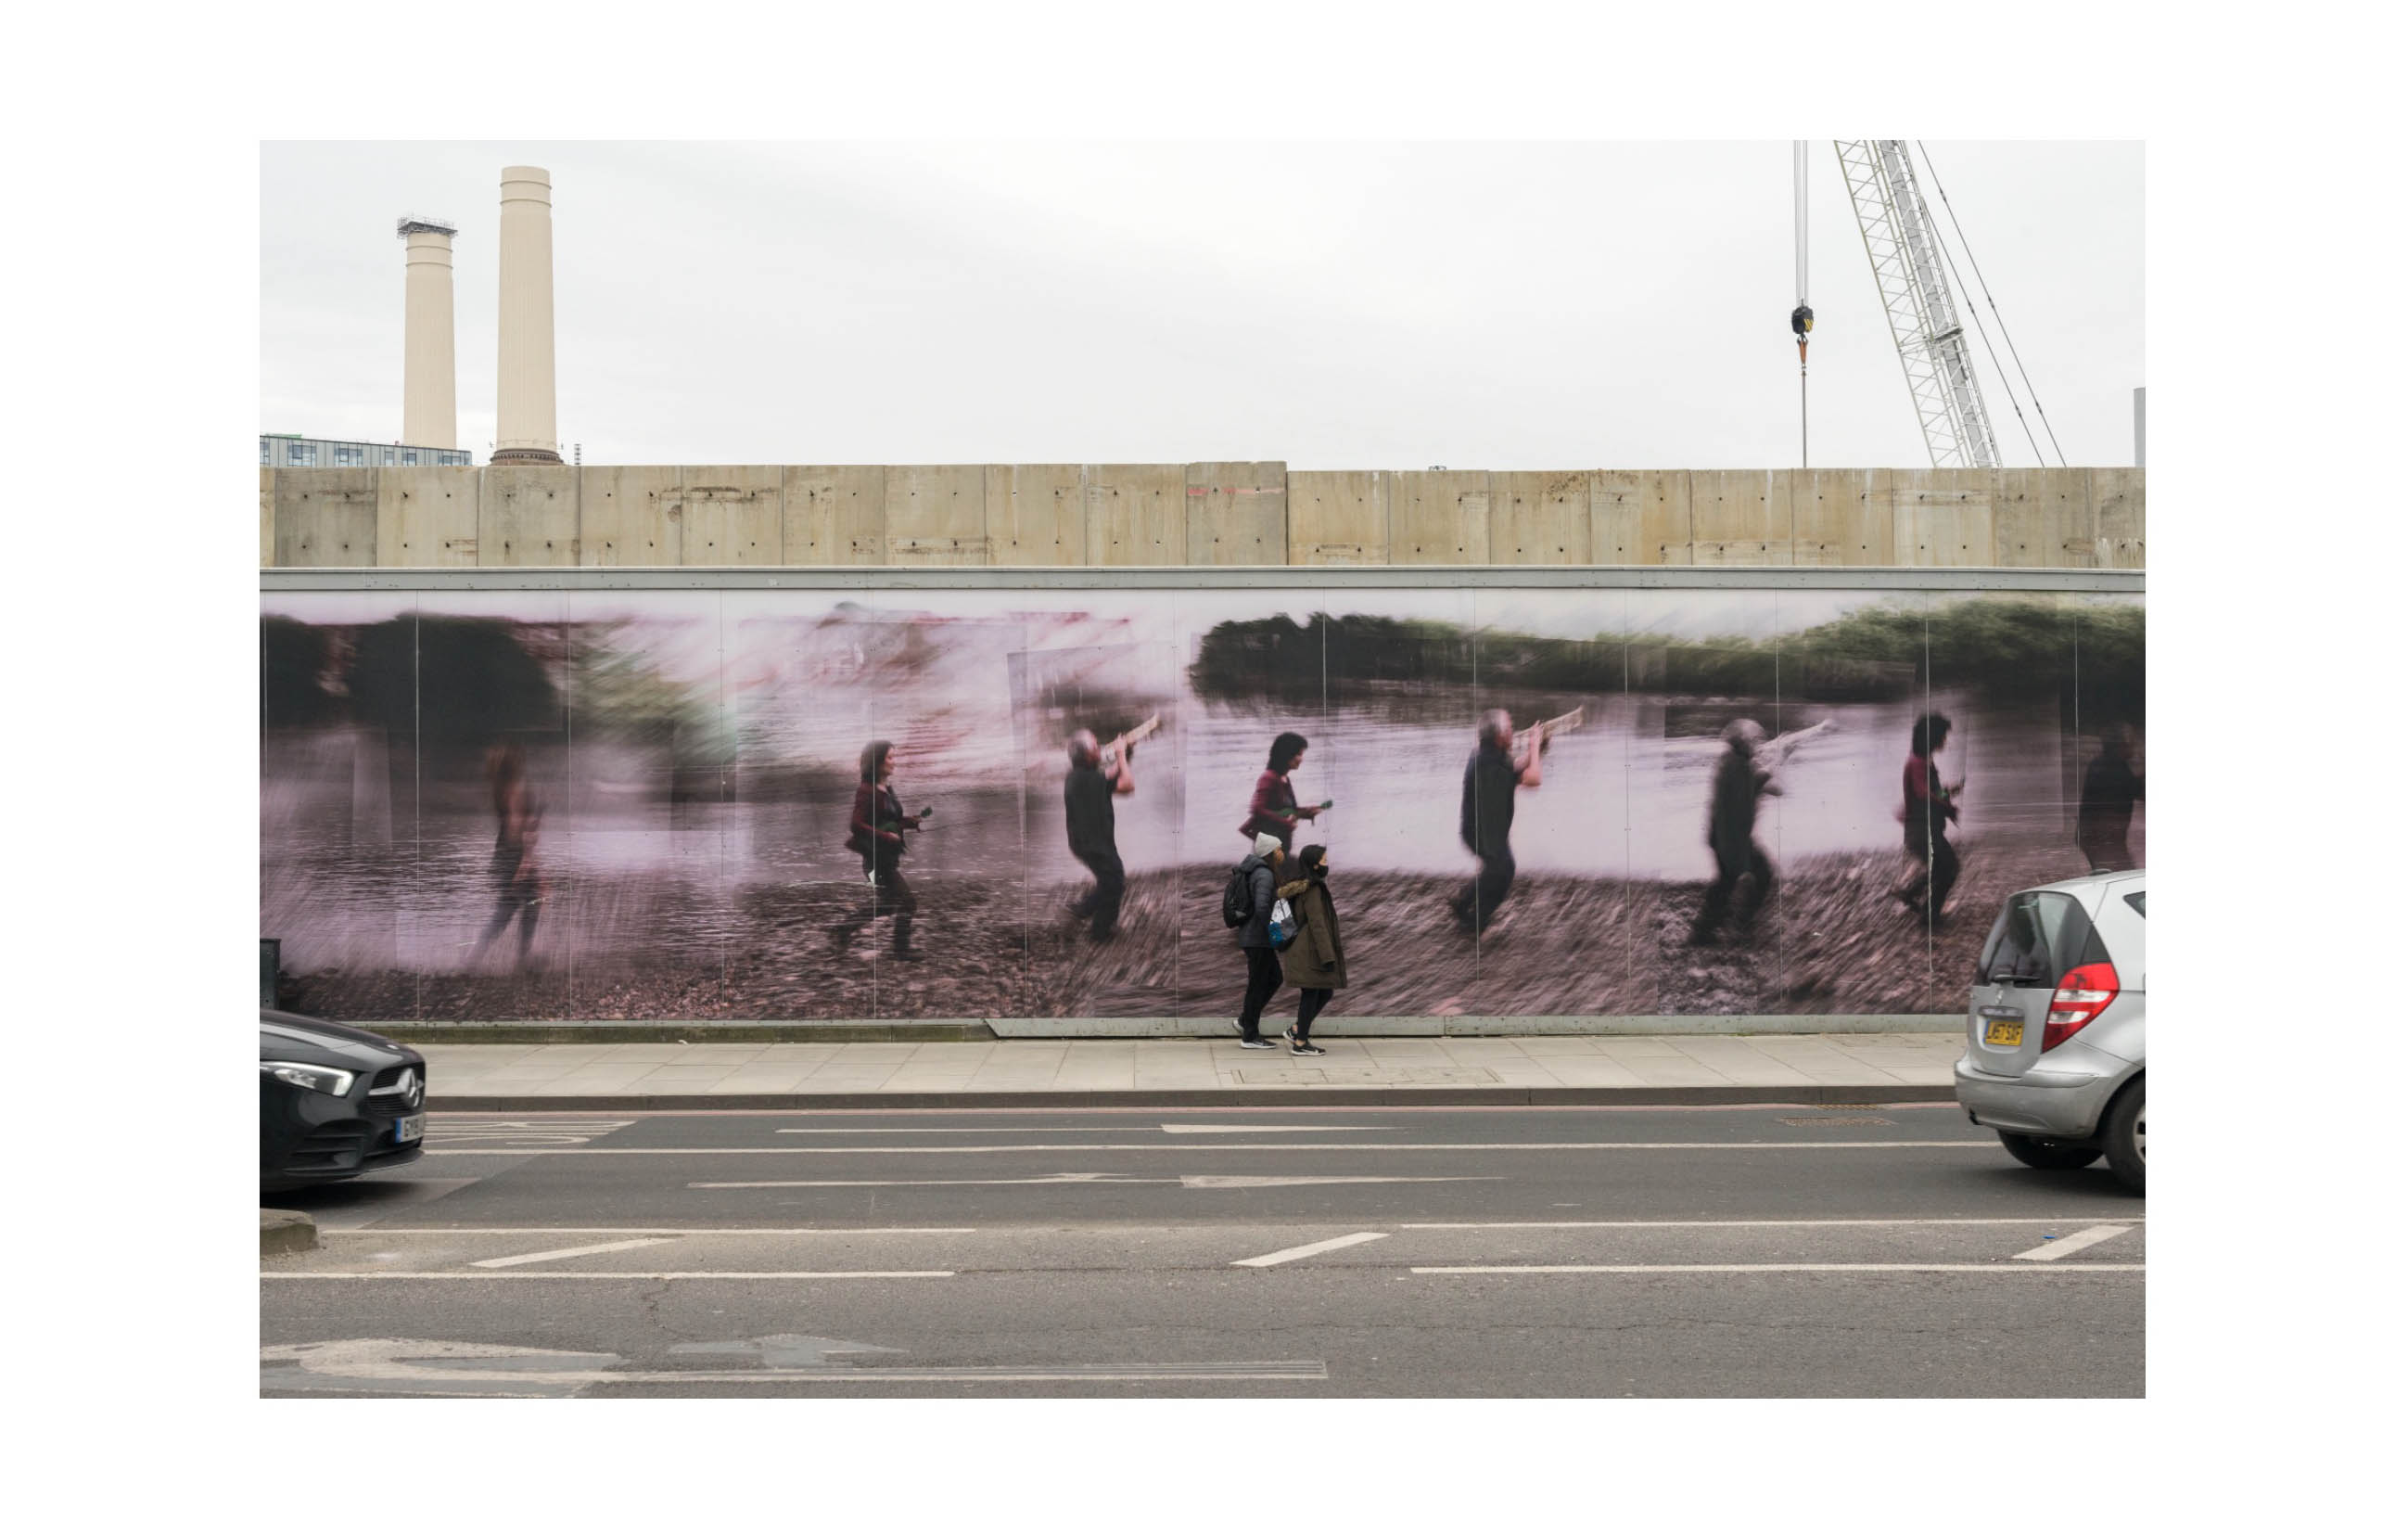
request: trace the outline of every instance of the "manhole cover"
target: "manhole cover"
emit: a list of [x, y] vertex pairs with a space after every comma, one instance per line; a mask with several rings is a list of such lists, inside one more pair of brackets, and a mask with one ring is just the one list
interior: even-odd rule
[[1895, 1122], [1876, 1116], [1823, 1115], [1819, 1116], [1782, 1116], [1778, 1122], [1792, 1126], [1892, 1126]]

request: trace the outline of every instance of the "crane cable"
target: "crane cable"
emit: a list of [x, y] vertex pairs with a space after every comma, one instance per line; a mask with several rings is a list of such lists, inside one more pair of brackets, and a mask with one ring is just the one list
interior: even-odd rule
[[[1915, 140], [1915, 149], [1922, 155], [1927, 171], [1930, 174], [1935, 189], [1949, 217], [1959, 242], [1966, 249], [1969, 264], [1973, 269], [1984, 298], [1999, 323], [2002, 339], [2006, 341], [2027, 392], [2031, 395], [2035, 411], [2059, 457], [2060, 466], [2065, 466], [2066, 460], [2042, 407], [2021, 362], [2019, 353], [2014, 345], [2003, 318], [1980, 271], [1977, 260], [1956, 215], [1926, 147], [1921, 140]], [[2014, 406], [2019, 423], [2023, 425], [2028, 440], [2031, 442], [2036, 457], [2043, 466], [2046, 459], [2041, 454], [2011, 386], [2008, 391], [2011, 404]], [[1984, 339], [1985, 350], [1989, 351], [1994, 367], [1999, 370], [2001, 383], [2005, 383], [2004, 367], [1997, 363], [1995, 350], [1991, 349], [1985, 329], [1982, 328], [1977, 312], [1974, 317], [1977, 330]], [[1951, 273], [1956, 274], [1952, 256], [1949, 260]], [[1948, 255], [1944, 243], [1942, 247], [1943, 257]], [[1957, 285], [1964, 287], [1959, 277]]]

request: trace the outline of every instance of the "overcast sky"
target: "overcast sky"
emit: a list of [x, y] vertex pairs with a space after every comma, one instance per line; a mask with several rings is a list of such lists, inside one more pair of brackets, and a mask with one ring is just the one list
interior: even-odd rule
[[[454, 221], [460, 441], [484, 461], [494, 434], [498, 171], [507, 164], [542, 165], [553, 179], [559, 428], [591, 464], [1284, 461], [1296, 468], [1763, 467], [1799, 462], [1790, 144], [277, 144], [262, 151], [262, 430], [389, 442], [400, 434], [403, 255], [393, 223], [405, 211]], [[2143, 151], [2138, 144], [1930, 142], [1928, 151], [2069, 463], [2131, 463], [2131, 390], [2143, 384]], [[1822, 466], [1928, 464], [1829, 141], [1811, 154], [1812, 460]], [[2005, 464], [2038, 459], [1974, 339]], [[1960, 313], [1993, 317], [1960, 290]]]

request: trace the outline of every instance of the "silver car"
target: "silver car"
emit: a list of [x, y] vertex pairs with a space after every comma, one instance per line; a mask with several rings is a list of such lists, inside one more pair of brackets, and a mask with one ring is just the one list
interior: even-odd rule
[[2135, 1192], [2144, 1192], [2145, 872], [2099, 873], [2009, 896], [1982, 952], [1970, 997], [1967, 1051], [1955, 1068], [1956, 1096], [1974, 1124], [1996, 1129], [2008, 1153], [2035, 1169], [2077, 1169], [2105, 1156], [2119, 1181]]

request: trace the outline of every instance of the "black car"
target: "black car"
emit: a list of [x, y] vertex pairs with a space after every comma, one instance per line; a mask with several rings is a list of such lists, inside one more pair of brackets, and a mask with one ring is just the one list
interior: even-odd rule
[[423, 1057], [412, 1049], [360, 1028], [264, 1009], [260, 1013], [261, 1184], [264, 1191], [283, 1190], [356, 1176], [365, 1171], [413, 1162], [423, 1154], [426, 1070]]

